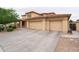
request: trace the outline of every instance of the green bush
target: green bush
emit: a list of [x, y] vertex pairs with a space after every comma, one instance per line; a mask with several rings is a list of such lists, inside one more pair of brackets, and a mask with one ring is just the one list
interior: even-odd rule
[[12, 25], [10, 25], [9, 28], [17, 29], [16, 28], [16, 26]]
[[14, 30], [15, 28], [16, 30], [16, 26], [12, 25], [9, 25], [7, 29], [8, 32], [10, 32]]
[[8, 33], [9, 32], [11, 32], [15, 29], [11, 28], [7, 28]]
[[0, 29], [0, 33], [2, 31], [1, 27]]
[[0, 27], [0, 32], [4, 30], [4, 28], [1, 24]]
[[16, 29], [16, 26], [13, 26], [14, 29]]

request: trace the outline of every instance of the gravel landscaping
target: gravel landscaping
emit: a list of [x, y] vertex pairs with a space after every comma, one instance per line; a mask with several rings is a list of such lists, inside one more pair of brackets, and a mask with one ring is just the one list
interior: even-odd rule
[[74, 31], [73, 34], [62, 34], [61, 37], [62, 38], [60, 38], [55, 51], [60, 52], [79, 52], [79, 33]]

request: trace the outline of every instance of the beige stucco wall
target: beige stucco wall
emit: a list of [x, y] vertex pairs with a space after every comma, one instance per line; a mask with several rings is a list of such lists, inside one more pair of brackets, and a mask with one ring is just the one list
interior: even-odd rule
[[22, 20], [25, 20], [27, 17], [26, 16], [22, 16]]
[[69, 29], [69, 22], [68, 17], [65, 17], [62, 22], [62, 32], [67, 33]]
[[78, 31], [79, 33], [79, 22], [76, 22], [76, 31]]
[[50, 21], [48, 20], [46, 20], [46, 31], [50, 31]]
[[20, 28], [22, 28], [22, 21], [20, 21], [19, 24]]
[[31, 17], [39, 17], [40, 15], [33, 13], [31, 13]]

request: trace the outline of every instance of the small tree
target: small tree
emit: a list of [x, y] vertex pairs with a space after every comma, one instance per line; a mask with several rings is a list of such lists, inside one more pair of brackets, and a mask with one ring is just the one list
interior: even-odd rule
[[14, 11], [16, 10], [10, 9], [0, 8], [0, 24], [4, 24], [5, 26], [5, 31], [6, 29], [6, 24], [13, 22], [16, 22], [18, 18], [18, 14]]

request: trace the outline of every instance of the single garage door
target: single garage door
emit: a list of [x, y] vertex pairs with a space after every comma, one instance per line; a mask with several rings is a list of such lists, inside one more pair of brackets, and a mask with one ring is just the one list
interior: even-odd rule
[[62, 21], [50, 21], [50, 30], [52, 31], [56, 31], [61, 32], [62, 30]]
[[42, 30], [42, 22], [40, 21], [31, 21], [30, 24], [30, 29]]

